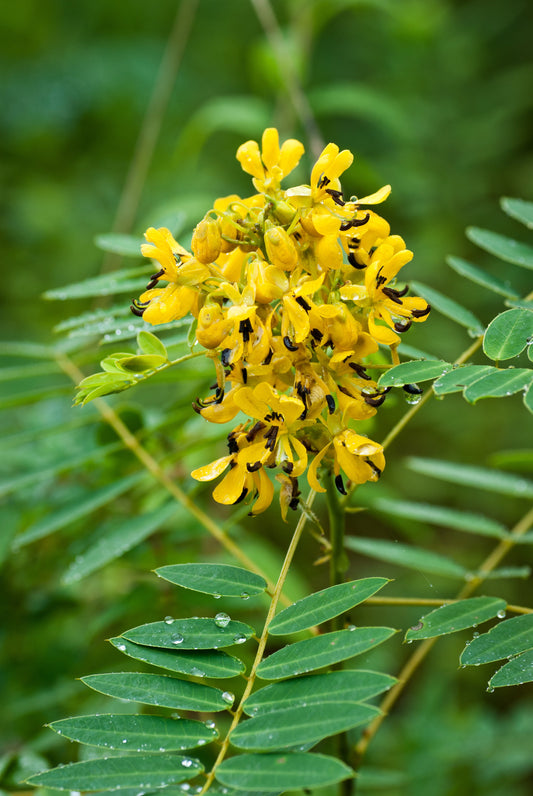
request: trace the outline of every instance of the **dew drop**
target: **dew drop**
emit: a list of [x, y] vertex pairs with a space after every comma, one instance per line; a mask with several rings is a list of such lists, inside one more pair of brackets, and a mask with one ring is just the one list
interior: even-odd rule
[[242, 591], [240, 595], [241, 599], [246, 600], [248, 600], [250, 596], [246, 591]]
[[178, 634], [173, 634], [172, 638], [171, 636], [171, 641], [173, 645], [179, 645], [184, 642], [184, 638], [181, 634], [177, 633]]
[[489, 687], [486, 689], [488, 693], [493, 693], [495, 689], [493, 687]]
[[236, 635], [233, 640], [235, 644], [241, 644], [246, 642], [246, 637], [245, 635], [241, 633]]
[[122, 743], [125, 744], [127, 743], [127, 739], [122, 739]]
[[410, 405], [417, 405], [421, 400], [422, 396], [419, 394], [411, 394], [405, 393], [404, 398], [405, 402]]
[[172, 625], [175, 620], [174, 619], [172, 616], [165, 616], [164, 620], [165, 624], [170, 625]]
[[497, 612], [497, 618], [502, 619], [504, 619], [506, 616], [506, 611], [503, 609]]
[[228, 705], [232, 705], [235, 699], [235, 695], [233, 693], [226, 691], [225, 690], [222, 694], [222, 698]]
[[183, 767], [189, 768], [193, 765], [193, 761], [190, 759], [184, 759], [181, 764], [182, 764]]
[[117, 647], [118, 650], [124, 652], [126, 651], [126, 645], [124, 644], [118, 644]]
[[481, 634], [477, 631], [473, 633], [473, 637], [474, 639], [479, 637], [480, 635]]
[[207, 743], [206, 739], [202, 738], [201, 738], [197, 740], [197, 744], [198, 746], [202, 746], [206, 744]]
[[214, 599], [221, 599], [221, 597], [222, 595], [218, 593], [214, 593], [213, 595]]
[[214, 729], [216, 726], [215, 722], [212, 720], [208, 720], [205, 722], [205, 726], [209, 729]]
[[193, 677], [194, 676], [202, 678], [206, 676], [206, 673], [196, 667], [192, 667], [190, 673]]
[[356, 630], [356, 626], [352, 624], [350, 625], [349, 625], [347, 629], [350, 631], [354, 631]]
[[226, 613], [220, 612], [215, 617], [215, 623], [217, 627], [222, 628], [226, 628], [231, 620], [230, 616]]

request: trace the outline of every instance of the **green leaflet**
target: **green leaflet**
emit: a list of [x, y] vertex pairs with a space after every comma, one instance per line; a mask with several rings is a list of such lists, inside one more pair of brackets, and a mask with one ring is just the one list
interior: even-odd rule
[[389, 689], [397, 682], [395, 678], [383, 673], [365, 670], [345, 670], [305, 676], [273, 683], [254, 692], [246, 701], [244, 708], [245, 713], [251, 716], [261, 715], [292, 707], [299, 707], [305, 705], [319, 705], [325, 702], [340, 701], [349, 695], [351, 701], [358, 702], [368, 699]]
[[461, 258], [450, 256], [445, 259], [449, 266], [460, 275], [481, 286], [495, 293], [511, 299], [518, 299], [519, 295], [511, 288], [507, 282], [504, 282], [476, 266], [475, 266]]
[[121, 699], [169, 708], [196, 711], [219, 711], [224, 710], [231, 706], [233, 699], [226, 699], [222, 690], [201, 684], [164, 675], [129, 672], [90, 675], [80, 678], [86, 685], [101, 693]]
[[234, 677], [244, 672], [245, 666], [242, 661], [220, 650], [198, 651], [189, 651], [167, 650], [142, 646], [129, 641], [122, 637], [110, 638], [110, 642], [117, 649], [130, 657], [160, 668], [201, 678], [205, 677], [222, 679]]
[[526, 201], [522, 199], [517, 198], [501, 197], [500, 204], [505, 213], [511, 217], [519, 221], [531, 229], [533, 229], [533, 202]]
[[533, 268], [533, 247], [523, 243], [491, 231], [474, 227], [468, 227], [466, 231], [467, 237], [478, 246], [488, 252], [503, 260], [529, 269]]
[[217, 770], [217, 779], [223, 784], [253, 793], [266, 789], [287, 790], [325, 786], [337, 783], [352, 776], [353, 772], [348, 766], [329, 756], [314, 754], [293, 752], [280, 754], [273, 753], [240, 755], [224, 760]]
[[464, 391], [464, 396], [467, 401], [474, 403], [483, 398], [494, 397], [505, 397], [514, 394], [527, 388], [533, 381], [533, 369], [526, 369], [510, 368], [503, 370], [494, 368], [466, 387]]
[[443, 395], [458, 392], [469, 386], [487, 374], [496, 370], [490, 365], [466, 365], [457, 367], [446, 373], [434, 382], [433, 389], [436, 395]]
[[168, 755], [130, 755], [126, 757], [110, 757], [73, 763], [34, 775], [27, 780], [28, 784], [68, 791], [117, 790], [128, 788], [144, 789], [164, 787], [191, 779], [202, 771], [203, 767], [199, 761], [187, 757]]
[[490, 517], [466, 511], [428, 504], [385, 498], [378, 498], [371, 502], [370, 509], [376, 511], [410, 519], [439, 525], [461, 531], [498, 538], [505, 538], [508, 533], [507, 529], [497, 521]]
[[257, 669], [257, 674], [261, 679], [276, 680], [300, 674], [354, 657], [382, 643], [395, 633], [394, 629], [386, 627], [366, 627], [354, 628], [328, 633], [288, 645], [270, 655], [261, 662]]
[[406, 362], [392, 368], [381, 375], [378, 381], [378, 386], [382, 387], [397, 386], [425, 381], [431, 379], [435, 379], [452, 369], [453, 365], [441, 360], [424, 360], [420, 361]]
[[411, 286], [413, 292], [420, 295], [429, 302], [432, 308], [471, 331], [475, 336], [479, 336], [483, 334], [484, 328], [482, 324], [472, 312], [438, 291], [419, 282], [412, 281]]
[[215, 618], [192, 618], [190, 619], [177, 619], [170, 623], [162, 622], [149, 623], [124, 632], [122, 636], [128, 640], [148, 646], [159, 647], [170, 649], [215, 649], [243, 643], [254, 635], [254, 629], [246, 624], [232, 620], [216, 623]]
[[389, 582], [387, 578], [368, 578], [335, 585], [310, 595], [281, 611], [272, 621], [269, 626], [269, 634], [274, 635], [280, 635], [298, 632], [326, 621], [341, 614], [359, 604], [378, 591]]
[[509, 359], [519, 355], [533, 338], [533, 312], [523, 308], [514, 308], [501, 313], [492, 320], [485, 333], [483, 344], [484, 353], [490, 358], [496, 361]]
[[533, 482], [519, 476], [501, 471], [453, 462], [417, 457], [409, 457], [406, 461], [407, 466], [413, 471], [464, 486], [469, 486], [512, 496], [517, 497], [529, 498], [533, 497]]
[[13, 542], [13, 549], [18, 549], [34, 541], [42, 538], [62, 528], [80, 518], [86, 517], [90, 513], [107, 504], [141, 481], [145, 476], [145, 472], [141, 471], [125, 477], [99, 489], [90, 492], [84, 497], [80, 497], [55, 511], [35, 523], [23, 532], [16, 536]]
[[267, 587], [266, 581], [259, 575], [239, 567], [210, 563], [203, 564], [185, 564], [164, 566], [155, 570], [158, 576], [173, 583], [189, 589], [215, 595], [232, 596], [244, 598], [264, 592]]
[[148, 355], [160, 356], [168, 360], [167, 349], [163, 342], [154, 334], [145, 330], [141, 330], [137, 336], [137, 343], [142, 353]]
[[112, 524], [106, 535], [88, 547], [72, 561], [62, 577], [62, 583], [69, 584], [78, 581], [101, 568], [147, 538], [156, 531], [175, 514], [180, 511], [180, 507], [175, 500], [171, 499], [158, 509], [146, 514]]
[[493, 676], [489, 682], [489, 689], [499, 687], [518, 685], [522, 685], [524, 683], [533, 681], [533, 649], [531, 649], [513, 658], [499, 669]]
[[443, 576], [462, 579], [468, 574], [466, 568], [447, 557], [420, 548], [380, 539], [348, 536], [345, 541], [347, 547], [356, 552], [401, 566]]
[[488, 597], [476, 597], [455, 602], [438, 608], [421, 618], [417, 624], [408, 630], [405, 637], [407, 641], [430, 638], [460, 631], [470, 627], [475, 627], [479, 624], [504, 613], [506, 608], [506, 601], [498, 598]]
[[461, 664], [468, 665], [476, 665], [500, 660], [533, 649], [533, 614], [528, 614], [507, 620], [496, 625], [486, 633], [474, 639], [466, 646], [461, 655]]
[[82, 716], [56, 721], [49, 725], [55, 732], [77, 742], [107, 748], [127, 751], [134, 750], [138, 752], [163, 752], [180, 751], [204, 745], [214, 740], [218, 735], [215, 729], [206, 727], [203, 722], [186, 719], [175, 719], [151, 715], [97, 714], [99, 715]]
[[345, 695], [341, 701], [333, 701], [296, 707], [289, 707], [255, 717], [240, 723], [231, 733], [231, 741], [234, 746], [245, 749], [269, 751], [304, 744], [317, 742], [324, 738], [369, 722], [381, 713], [376, 707], [351, 701], [349, 696]]

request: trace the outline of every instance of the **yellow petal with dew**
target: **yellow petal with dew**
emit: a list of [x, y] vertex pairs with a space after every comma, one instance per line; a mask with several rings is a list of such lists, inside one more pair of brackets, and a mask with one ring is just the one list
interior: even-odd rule
[[377, 204], [381, 203], [387, 199], [391, 192], [391, 185], [385, 185], [377, 191], [360, 199], [357, 200], [357, 204]]

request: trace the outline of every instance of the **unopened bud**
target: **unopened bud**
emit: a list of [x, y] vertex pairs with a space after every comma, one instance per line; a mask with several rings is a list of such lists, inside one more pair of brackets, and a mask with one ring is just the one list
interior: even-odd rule
[[193, 233], [191, 245], [195, 258], [200, 262], [204, 264], [212, 263], [217, 259], [221, 252], [221, 246], [222, 242], [220, 229], [217, 221], [209, 217], [202, 220], [196, 227]]
[[264, 236], [265, 246], [268, 257], [271, 263], [277, 267], [285, 270], [292, 271], [298, 262], [298, 252], [293, 241], [286, 231], [283, 227], [277, 226], [269, 229]]

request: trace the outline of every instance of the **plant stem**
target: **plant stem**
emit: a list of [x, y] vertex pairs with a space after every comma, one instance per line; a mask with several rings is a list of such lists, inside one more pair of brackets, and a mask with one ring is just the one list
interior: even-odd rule
[[[431, 606], [438, 607], [451, 604], [456, 602], [461, 598], [447, 599], [430, 598], [388, 597], [372, 597], [365, 600], [365, 604], [403, 606]], [[510, 612], [520, 614], [526, 614], [533, 613], [533, 608], [512, 604], [507, 604], [506, 609]]]
[[[344, 547], [345, 525], [345, 511], [340, 499], [335, 483], [333, 473], [328, 475], [327, 491], [326, 495], [329, 521], [330, 539], [331, 546], [330, 557], [330, 585], [335, 585], [343, 582], [347, 563]], [[336, 624], [331, 629], [333, 630], [338, 629], [338, 623], [341, 621], [338, 618], [331, 621]]]
[[[332, 471], [328, 475], [326, 495], [329, 523], [331, 548], [330, 553], [330, 586], [344, 582], [344, 574], [347, 568], [347, 557], [344, 549], [345, 521], [346, 516], [344, 506], [340, 499], [335, 483], [334, 475]], [[347, 735], [344, 731], [337, 736], [337, 745], [338, 755], [341, 760], [348, 763], [350, 756], [350, 748]], [[355, 789], [355, 783], [353, 779], [346, 779], [339, 783], [339, 796], [353, 796]], [[330, 623], [332, 632], [342, 628], [342, 617], [334, 617]], [[337, 667], [342, 668], [341, 663]]]
[[[260, 638], [256, 655], [248, 678], [248, 682], [239, 704], [234, 714], [231, 725], [222, 744], [220, 751], [203, 787], [200, 796], [206, 793], [213, 781], [218, 767], [225, 757], [229, 746], [231, 733], [238, 724], [242, 716], [245, 702], [252, 690], [255, 683], [257, 669], [262, 660], [267, 641], [269, 625], [274, 617], [284, 584], [293, 558], [307, 520], [306, 513], [302, 512], [296, 527], [288, 549], [274, 590], [263, 630]], [[312, 506], [316, 493], [311, 489], [306, 502], [307, 510]]]

